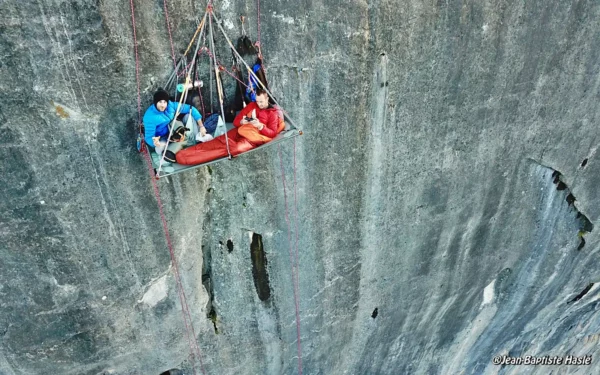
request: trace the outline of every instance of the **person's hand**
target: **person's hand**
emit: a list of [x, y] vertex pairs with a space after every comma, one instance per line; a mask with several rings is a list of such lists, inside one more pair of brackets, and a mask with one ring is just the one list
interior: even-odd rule
[[199, 131], [200, 129], [200, 133], [203, 137], [205, 136], [207, 132], [205, 127], [202, 125], [201, 124]]
[[153, 143], [155, 147], [159, 147], [160, 145], [160, 137], [152, 137]]
[[251, 123], [254, 127], [260, 131], [264, 126], [264, 124], [263, 124], [256, 119], [254, 119]]

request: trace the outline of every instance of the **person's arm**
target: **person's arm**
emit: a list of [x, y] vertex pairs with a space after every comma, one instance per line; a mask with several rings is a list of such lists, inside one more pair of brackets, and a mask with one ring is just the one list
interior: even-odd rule
[[145, 114], [143, 118], [144, 130], [144, 140], [148, 145], [155, 146], [153, 138], [154, 137], [156, 132], [157, 122], [151, 115]]
[[[206, 129], [203, 124], [202, 120], [202, 116], [196, 108], [190, 105], [186, 104], [182, 104], [180, 108], [180, 114], [191, 114], [192, 118], [196, 121], [199, 129], [202, 136], [206, 135]], [[169, 101], [168, 105], [170, 106], [170, 110], [175, 113], [180, 102], [175, 102]]]
[[[191, 108], [192, 116], [196, 121], [201, 118], [201, 116], [199, 112], [193, 107], [187, 104], [181, 104], [180, 110], [179, 113], [182, 114], [186, 114], [190, 113]], [[171, 112], [176, 113], [179, 103], [178, 101], [169, 101], [168, 104], [169, 112]]]
[[236, 127], [240, 127], [240, 126], [248, 123], [245, 119], [245, 118], [252, 110], [256, 108], [256, 104], [254, 102], [244, 107], [240, 112], [235, 118], [233, 124]]
[[[188, 104], [182, 104], [181, 106], [180, 113], [183, 114], [187, 114], [191, 112], [191, 115], [196, 122], [197, 122], [202, 119], [202, 117], [198, 110], [194, 107]], [[178, 103], [179, 102], [170, 102], [170, 104], [173, 103], [174, 107], [174, 111], [176, 111]]]
[[191, 106], [191, 115], [193, 118], [197, 123], [199, 129], [202, 136], [206, 136], [206, 129], [203, 124], [202, 120], [202, 116], [199, 112], [195, 107]]
[[195, 121], [199, 122], [202, 118], [202, 116], [199, 112], [195, 107], [191, 107], [191, 114]]
[[274, 138], [277, 134], [277, 129], [279, 125], [278, 117], [276, 112], [274, 111], [270, 111], [268, 119], [267, 124], [258, 123], [262, 125], [262, 128], [258, 127], [259, 133], [270, 138]]

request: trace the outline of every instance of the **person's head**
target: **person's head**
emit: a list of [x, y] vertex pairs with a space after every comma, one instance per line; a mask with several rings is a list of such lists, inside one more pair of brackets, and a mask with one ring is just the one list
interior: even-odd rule
[[259, 108], [262, 109], [266, 109], [269, 105], [269, 97], [267, 93], [264, 89], [258, 89], [256, 92], [256, 102]]
[[162, 112], [163, 111], [167, 108], [168, 103], [169, 99], [169, 95], [168, 92], [162, 89], [158, 89], [160, 90], [156, 91], [153, 97], [153, 102], [157, 109]]

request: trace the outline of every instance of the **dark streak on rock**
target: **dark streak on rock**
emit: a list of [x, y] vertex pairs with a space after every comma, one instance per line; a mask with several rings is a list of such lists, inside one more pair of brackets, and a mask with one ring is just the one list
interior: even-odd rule
[[212, 278], [212, 255], [211, 246], [206, 246], [202, 245], [203, 261], [203, 266], [202, 283], [209, 297], [209, 300], [207, 306], [208, 313], [207, 314], [207, 318], [211, 320], [214, 328], [215, 334], [219, 333], [216, 323], [217, 321], [217, 314], [214, 305], [214, 294]]
[[173, 369], [171, 369], [163, 372], [159, 375], [183, 375], [183, 371], [179, 369], [175, 368]]
[[593, 225], [586, 216], [582, 214], [581, 217], [581, 221], [582, 223], [581, 230], [585, 232], [590, 232], [592, 231], [594, 227]]
[[[576, 197], [572, 193], [566, 184], [560, 179], [561, 173], [554, 169], [552, 175], [553, 183], [557, 185], [556, 189], [560, 191], [565, 190], [567, 194], [565, 198], [568, 205], [573, 207], [576, 211], [576, 218], [579, 222], [580, 229], [578, 235], [580, 242], [576, 250], [581, 250], [585, 246], [586, 242], [584, 238], [583, 238], [585, 234], [593, 230], [593, 225], [587, 217], [579, 211], [575, 205]], [[587, 159], [585, 159], [582, 167], [587, 163]]]
[[[208, 318], [212, 321], [215, 334], [219, 334], [219, 331], [217, 325], [217, 319], [218, 321], [216, 310], [215, 311], [214, 305], [211, 304], [211, 308], [208, 314]], [[211, 296], [211, 303], [212, 301], [212, 294]]]
[[568, 304], [576, 302], [586, 295], [590, 290], [593, 287], [594, 283], [591, 283], [587, 285], [586, 288], [570, 301], [566, 303]]
[[583, 249], [583, 246], [584, 248], [586, 242], [582, 235], [580, 237], [580, 243], [577, 248], [577, 250], [579, 250]]
[[261, 301], [267, 301], [270, 297], [270, 288], [269, 279], [267, 271], [267, 261], [262, 242], [262, 235], [253, 232], [250, 248], [252, 263], [252, 272], [255, 286], [258, 296]]
[[555, 184], [559, 182], [560, 180], [560, 172], [559, 172], [555, 170], [554, 171], [552, 174], [553, 182]]

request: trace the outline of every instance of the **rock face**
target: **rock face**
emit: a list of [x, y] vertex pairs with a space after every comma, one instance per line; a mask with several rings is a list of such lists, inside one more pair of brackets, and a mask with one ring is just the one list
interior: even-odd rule
[[[0, 110], [0, 348], [0, 374], [159, 374], [163, 373], [250, 374], [298, 374], [300, 346], [303, 374], [442, 374], [598, 372], [599, 304], [598, 238], [600, 165], [597, 137], [600, 108], [600, 4], [592, 0], [480, 1], [262, 1], [260, 34], [272, 89], [306, 135], [290, 142], [157, 182], [162, 206], [158, 206], [144, 158], [135, 151], [138, 92], [130, 2], [109, 0], [0, 1], [0, 92], [4, 93]], [[149, 105], [152, 92], [167, 79], [173, 66], [165, 13], [167, 8], [175, 56], [184, 51], [206, 4], [200, 1], [134, 1], [142, 111]], [[257, 1], [216, 1], [215, 10], [231, 37], [239, 36], [239, 14], [248, 16], [247, 32], [256, 39]], [[493, 357], [592, 356], [591, 365], [519, 366], [493, 364]], [[298, 294], [301, 342], [297, 336], [293, 257], [297, 246], [299, 261]], [[191, 316], [191, 326], [182, 313], [178, 278]], [[217, 52], [229, 64], [222, 37]], [[161, 209], [166, 217], [170, 247], [163, 229]]]

